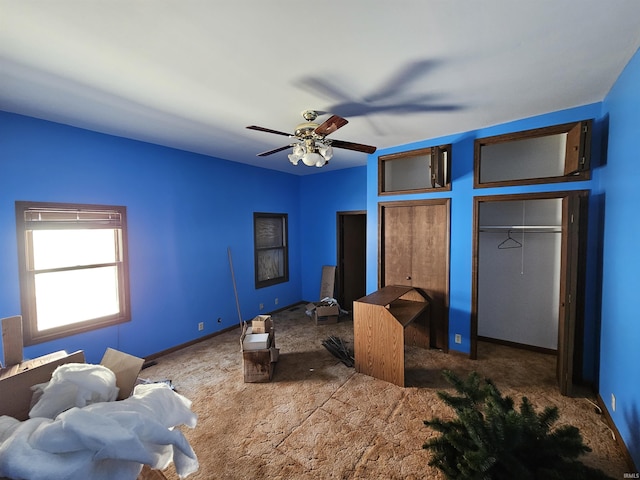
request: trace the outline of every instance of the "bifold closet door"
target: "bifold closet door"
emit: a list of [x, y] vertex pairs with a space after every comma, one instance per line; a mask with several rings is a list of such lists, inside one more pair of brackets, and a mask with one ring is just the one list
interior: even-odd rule
[[421, 289], [430, 297], [431, 333], [431, 346], [448, 351], [448, 310], [449, 278], [449, 199], [434, 200], [410, 202], [391, 202], [380, 205], [381, 235], [381, 266], [380, 287], [388, 285], [405, 285]]
[[412, 247], [413, 223], [413, 208], [407, 206], [383, 207], [382, 227], [383, 243], [382, 272], [381, 287], [388, 285], [402, 285], [413, 286], [412, 281], [413, 270], [412, 265], [413, 252]]

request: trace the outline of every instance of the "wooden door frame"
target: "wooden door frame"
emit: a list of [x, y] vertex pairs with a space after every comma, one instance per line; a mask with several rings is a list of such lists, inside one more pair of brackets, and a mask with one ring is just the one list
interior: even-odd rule
[[[343, 229], [341, 220], [345, 217], [349, 216], [362, 215], [365, 217], [365, 245], [362, 246], [365, 248], [365, 270], [367, 265], [366, 258], [366, 233], [367, 228], [366, 224], [367, 214], [367, 210], [356, 210], [354, 211], [338, 211], [336, 214], [336, 263], [337, 267], [336, 284], [337, 299], [340, 305], [342, 305], [344, 294], [343, 288], [344, 276], [344, 272], [341, 264], [344, 254], [342, 242]], [[365, 271], [365, 292], [366, 290], [366, 269]]]
[[[573, 379], [574, 359], [582, 359], [583, 341], [575, 342], [576, 332], [581, 333], [584, 320], [578, 315], [584, 302], [584, 286], [576, 273], [579, 266], [585, 264], [586, 250], [578, 247], [585, 244], [587, 212], [586, 208], [589, 190], [571, 190], [566, 191], [479, 196], [474, 197], [473, 212], [472, 279], [472, 303], [471, 307], [470, 358], [477, 359], [478, 325], [479, 251], [479, 222], [480, 204], [484, 202], [558, 199], [562, 201], [561, 263], [560, 280], [558, 332], [558, 360], [557, 369], [560, 391], [564, 395], [570, 394]], [[576, 214], [580, 216], [573, 223], [571, 217]]]
[[445, 269], [446, 275], [444, 297], [444, 328], [442, 334], [442, 344], [440, 347], [444, 353], [448, 353], [449, 349], [450, 296], [450, 262], [451, 252], [450, 248], [451, 242], [451, 198], [447, 197], [441, 198], [400, 201], [378, 202], [378, 278], [377, 283], [378, 289], [383, 288], [384, 270], [384, 208], [422, 206], [444, 205], [446, 208], [446, 243], [445, 250], [447, 253], [445, 260]]

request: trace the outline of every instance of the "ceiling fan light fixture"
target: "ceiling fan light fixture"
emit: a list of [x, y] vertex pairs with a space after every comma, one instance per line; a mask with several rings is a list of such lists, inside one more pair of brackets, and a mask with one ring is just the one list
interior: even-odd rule
[[305, 165], [310, 166], [322, 166], [326, 162], [324, 158], [319, 153], [313, 152], [307, 152], [302, 156], [302, 160]]
[[290, 162], [295, 166], [297, 166], [299, 162], [300, 158], [296, 156], [293, 154], [289, 154], [288, 157]]
[[288, 157], [290, 161], [293, 165], [297, 165], [300, 159], [301, 160], [302, 159], [304, 154], [305, 154], [305, 150], [303, 146], [299, 144], [293, 146], [293, 148], [292, 153], [288, 155]]
[[318, 144], [318, 151], [327, 162], [333, 157], [333, 148], [329, 145], [322, 144]]

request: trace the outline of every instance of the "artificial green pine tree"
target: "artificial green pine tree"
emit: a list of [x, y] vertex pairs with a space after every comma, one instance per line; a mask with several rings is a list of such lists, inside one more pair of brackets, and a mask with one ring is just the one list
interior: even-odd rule
[[481, 380], [480, 376], [474, 371], [464, 381], [450, 371], [444, 371], [443, 375], [457, 392], [458, 396], [443, 391], [437, 392], [440, 398], [456, 412], [457, 418], [448, 422], [437, 418], [423, 422], [443, 435], [426, 441], [422, 448], [431, 450], [433, 455], [428, 464], [440, 469], [448, 479], [482, 480], [530, 480], [582, 480], [609, 479], [602, 471], [584, 465], [576, 458], [592, 449], [584, 444], [578, 428], [566, 425], [551, 429], [558, 418], [558, 407], [548, 407], [538, 414], [527, 398], [523, 397], [518, 410], [514, 409], [514, 401], [508, 396], [503, 397], [490, 379]]

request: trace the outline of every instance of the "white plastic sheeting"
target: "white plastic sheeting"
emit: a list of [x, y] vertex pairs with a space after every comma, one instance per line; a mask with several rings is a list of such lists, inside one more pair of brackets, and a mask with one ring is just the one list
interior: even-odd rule
[[[191, 409], [191, 401], [175, 392], [165, 383], [136, 386], [132, 396], [124, 400], [94, 403], [81, 408], [75, 406], [61, 413], [54, 418], [34, 417], [22, 422], [6, 416], [0, 417], [0, 475], [11, 478], [35, 480], [65, 479], [72, 480], [135, 480], [144, 463], [158, 469], [164, 469], [173, 461], [179, 477], [183, 478], [198, 470], [198, 461], [195, 453], [180, 430], [173, 428], [182, 425], [194, 428], [198, 419]], [[43, 402], [44, 396], [37, 403]]]
[[48, 383], [34, 386], [34, 397], [37, 401], [30, 411], [29, 418], [44, 417], [52, 419], [64, 411], [72, 407], [84, 407], [93, 403], [114, 401], [117, 397], [116, 376], [110, 369], [101, 365], [78, 363], [69, 363], [57, 367]]

